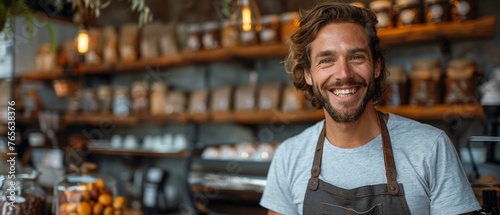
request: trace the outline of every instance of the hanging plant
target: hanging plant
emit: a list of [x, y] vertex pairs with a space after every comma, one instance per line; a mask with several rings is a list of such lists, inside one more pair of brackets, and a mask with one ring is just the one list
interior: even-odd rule
[[5, 36], [7, 40], [11, 32], [13, 34], [14, 18], [17, 16], [22, 18], [26, 24], [25, 28], [31, 38], [32, 38], [35, 26], [34, 21], [35, 23], [35, 18], [34, 14], [27, 4], [22, 0], [4, 0], [0, 2], [0, 32], [5, 32], [4, 37]]
[[[25, 23], [26, 32], [29, 34], [30, 39], [32, 38], [35, 26], [35, 13], [24, 0], [0, 0], [0, 32], [4, 32], [5, 39], [8, 39], [9, 35], [13, 33], [14, 17], [21, 17]], [[102, 9], [106, 8], [111, 4], [112, 0], [67, 0], [71, 3], [75, 13], [79, 13], [83, 16], [81, 21], [84, 22], [84, 19], [90, 19], [99, 17]], [[145, 2], [145, 0], [128, 0], [132, 12], [139, 12], [139, 25], [141, 26], [150, 22], [153, 21], [153, 16], [149, 7]], [[49, 2], [56, 8], [56, 11], [61, 11], [65, 0], [53, 0]], [[52, 27], [48, 25], [50, 36], [54, 34]]]
[[[78, 21], [76, 22], [84, 23], [91, 19], [97, 18], [101, 15], [101, 10], [107, 8], [111, 4], [112, 0], [68, 0], [68, 2], [71, 2], [73, 10], [77, 13], [79, 17], [77, 17]], [[139, 26], [141, 26], [150, 22], [153, 21], [153, 16], [149, 7], [145, 2], [145, 0], [128, 0], [130, 7], [131, 12], [139, 12], [139, 18], [138, 22]]]

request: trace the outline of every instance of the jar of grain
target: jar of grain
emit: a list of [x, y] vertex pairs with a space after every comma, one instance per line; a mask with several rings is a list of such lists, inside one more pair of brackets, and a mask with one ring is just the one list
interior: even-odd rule
[[199, 51], [202, 47], [201, 37], [202, 33], [202, 28], [200, 24], [196, 23], [192, 23], [188, 25], [187, 26], [187, 38], [185, 46], [185, 50], [188, 51]]
[[221, 33], [221, 41], [222, 47], [233, 47], [238, 45], [239, 43], [239, 37], [238, 32], [236, 27], [236, 23], [234, 20], [228, 19], [229, 20], [224, 20], [223, 23]]
[[442, 91], [440, 90], [441, 70], [440, 64], [438, 60], [430, 59], [432, 60], [420, 60], [413, 62], [412, 71], [410, 74], [411, 84], [411, 89], [410, 93], [409, 104], [413, 106], [434, 106], [440, 102], [441, 96]]
[[[34, 215], [40, 215], [47, 214], [48, 211], [46, 205], [46, 194], [43, 188], [36, 183], [37, 178], [40, 173], [31, 168], [24, 168], [20, 169], [16, 169], [16, 174], [10, 174], [7, 172], [2, 171], [0, 178], [0, 214], [4, 214], [21, 215], [25, 214]], [[9, 161], [7, 157], [5, 161]]]
[[279, 15], [274, 14], [270, 14], [262, 17], [262, 29], [260, 32], [260, 43], [263, 44], [274, 44], [278, 43], [280, 39], [279, 36], [279, 29], [280, 19]]
[[113, 93], [111, 87], [109, 86], [102, 86], [98, 88], [97, 94], [97, 98], [99, 102], [99, 112], [102, 113], [107, 114], [111, 112], [112, 100]]
[[449, 13], [449, 7], [448, 0], [425, 0], [425, 5], [424, 9], [425, 13], [425, 19], [426, 23], [439, 23], [448, 21]]
[[474, 14], [475, 6], [474, 0], [451, 0], [451, 20], [454, 21], [461, 21], [470, 20], [474, 18], [475, 12]]
[[405, 70], [402, 66], [391, 66], [389, 69], [389, 75], [386, 80], [386, 88], [385, 95], [383, 100], [383, 104], [389, 106], [399, 106], [407, 103], [408, 92], [407, 87], [408, 76]]
[[469, 59], [455, 59], [450, 61], [447, 67], [446, 72], [446, 85], [445, 104], [465, 104], [472, 103], [476, 101], [475, 89], [476, 89], [476, 83], [474, 78], [474, 74], [476, 73], [477, 69], [476, 65], [474, 61]]
[[371, 10], [376, 14], [378, 22], [376, 26], [380, 29], [385, 29], [392, 28], [393, 26], [393, 17], [392, 2], [389, 0], [378, 0], [374, 1], [369, 4], [370, 10]]
[[397, 22], [397, 26], [399, 27], [406, 26], [410, 26], [416, 24], [421, 23], [421, 9], [420, 5], [421, 5], [419, 0], [396, 0], [397, 9], [398, 11]]
[[220, 47], [221, 46], [220, 41], [220, 26], [218, 22], [216, 21], [208, 21], [210, 22], [205, 22], [203, 25], [203, 29], [202, 42], [203, 48], [208, 50], [211, 49], [215, 49]]
[[98, 111], [99, 107], [99, 105], [96, 94], [94, 89], [90, 88], [88, 88], [82, 90], [81, 107], [82, 112], [87, 113], [95, 113]]
[[139, 81], [134, 83], [131, 90], [132, 102], [132, 110], [134, 114], [139, 115], [147, 115], [149, 111], [149, 84], [146, 82]]
[[125, 87], [119, 87], [115, 89], [113, 101], [113, 114], [118, 115], [126, 115], [130, 114], [131, 107], [131, 103], [129, 93], [129, 88]]
[[167, 99], [168, 87], [166, 83], [162, 82], [154, 82], [152, 86], [150, 98], [150, 103], [151, 103], [150, 107], [150, 111], [151, 115], [165, 115], [166, 113], [165, 109], [167, 104]]

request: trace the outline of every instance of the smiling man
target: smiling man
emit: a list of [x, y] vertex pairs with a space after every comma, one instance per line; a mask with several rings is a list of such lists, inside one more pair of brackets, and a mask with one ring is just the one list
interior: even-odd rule
[[387, 72], [384, 58], [379, 47], [379, 40], [375, 26], [377, 22], [375, 15], [367, 9], [360, 8], [340, 3], [327, 3], [316, 6], [301, 18], [301, 27], [291, 36], [290, 51], [285, 63], [288, 71], [297, 89], [303, 91], [307, 99], [316, 107], [324, 110], [326, 118], [301, 133], [284, 141], [276, 151], [268, 174], [266, 187], [260, 204], [269, 210], [269, 214], [438, 214], [461, 214], [471, 212], [480, 208], [464, 172], [454, 147], [444, 132], [438, 129], [400, 116], [378, 112], [374, 107], [383, 93], [383, 86]]

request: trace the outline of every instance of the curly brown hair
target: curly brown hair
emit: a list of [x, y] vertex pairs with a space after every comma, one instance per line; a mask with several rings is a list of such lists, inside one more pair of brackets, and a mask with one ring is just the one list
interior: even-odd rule
[[319, 99], [314, 96], [313, 87], [307, 84], [304, 77], [304, 72], [309, 71], [311, 66], [310, 59], [310, 44], [315, 38], [317, 34], [326, 24], [346, 22], [358, 24], [363, 27], [369, 39], [369, 44], [372, 54], [374, 64], [379, 59], [381, 72], [380, 76], [375, 79], [375, 90], [373, 98], [374, 103], [377, 104], [385, 89], [384, 83], [387, 75], [386, 63], [380, 45], [380, 40], [377, 34], [376, 25], [378, 21], [374, 13], [368, 9], [354, 6], [345, 3], [331, 2], [317, 5], [312, 9], [301, 14], [300, 25], [298, 29], [290, 38], [289, 45], [290, 51], [284, 62], [286, 70], [292, 80], [295, 87], [299, 90], [304, 91], [305, 98], [311, 102], [313, 106], [319, 109], [322, 105]]

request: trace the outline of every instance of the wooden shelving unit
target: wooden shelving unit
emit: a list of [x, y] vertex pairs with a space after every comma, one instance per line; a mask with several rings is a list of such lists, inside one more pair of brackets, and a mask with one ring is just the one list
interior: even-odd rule
[[[231, 122], [243, 124], [261, 124], [265, 123], [280, 124], [316, 122], [324, 118], [324, 114], [323, 110], [309, 110], [289, 112], [284, 112], [277, 110], [271, 110], [267, 111], [222, 112], [191, 114], [181, 114], [161, 116], [120, 116], [92, 114], [68, 114], [63, 116], [64, 124], [69, 125], [79, 125], [77, 124], [100, 126], [105, 125], [132, 126], [148, 124], [157, 124], [180, 123], [192, 122], [199, 123], [222, 123]], [[381, 106], [375, 107], [380, 111], [392, 113], [416, 120], [446, 120], [456, 118], [485, 118], [481, 105], [437, 105], [432, 107], [419, 107], [407, 106], [393, 107]]]
[[180, 158], [185, 158], [189, 156], [189, 152], [187, 151], [173, 152], [155, 152], [153, 151], [136, 149], [132, 150], [123, 149], [103, 148], [92, 148], [90, 152], [92, 154], [107, 155], [128, 156], [133, 156], [154, 157], [159, 157]]
[[[168, 56], [145, 60], [141, 60], [134, 62], [121, 62], [110, 65], [94, 65], [96, 66], [83, 65], [75, 67], [71, 75], [86, 74], [108, 74], [142, 70], [148, 67], [154, 68], [159, 67], [179, 66], [207, 62], [218, 62], [233, 59], [253, 59], [279, 57], [284, 57], [288, 52], [288, 47], [284, 44], [277, 44], [275, 45], [264, 45], [244, 46], [192, 52], [184, 52], [177, 55]], [[456, 39], [492, 37], [495, 33], [496, 20], [494, 16], [486, 16], [477, 19], [461, 22], [453, 22], [433, 24], [423, 24], [391, 29], [383, 29], [379, 31], [382, 46], [387, 47], [396, 45], [423, 42], [435, 41], [439, 39], [445, 39], [449, 40]], [[19, 78], [23, 80], [51, 80], [64, 77], [70, 74], [63, 74], [62, 69], [51, 71], [27, 71], [21, 74]]]

